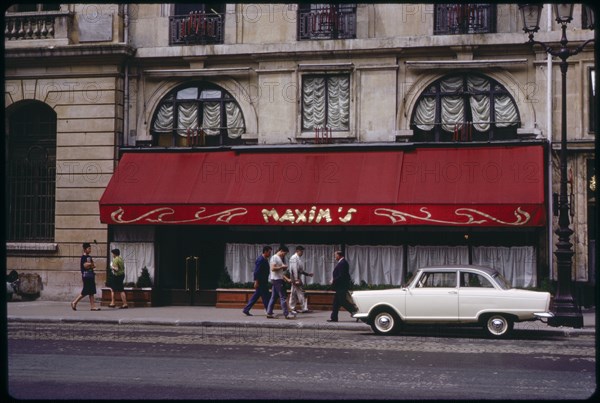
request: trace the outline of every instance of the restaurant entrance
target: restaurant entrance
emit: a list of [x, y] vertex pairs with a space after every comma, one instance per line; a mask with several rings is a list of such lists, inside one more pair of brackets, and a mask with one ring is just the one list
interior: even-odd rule
[[169, 226], [157, 229], [157, 253], [158, 259], [157, 288], [160, 305], [214, 305], [213, 297], [217, 284], [219, 276], [224, 266], [224, 245], [208, 227], [188, 226]]

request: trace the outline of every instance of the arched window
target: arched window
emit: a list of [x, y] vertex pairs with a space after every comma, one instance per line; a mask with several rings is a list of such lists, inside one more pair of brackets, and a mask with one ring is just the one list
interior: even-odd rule
[[54, 240], [55, 218], [56, 148], [56, 113], [47, 105], [37, 101], [20, 103], [7, 111], [7, 143], [8, 147], [7, 160], [7, 183], [8, 187], [6, 217], [8, 232], [8, 241], [17, 242], [45, 242]]
[[520, 125], [520, 119], [517, 107], [510, 93], [500, 84], [491, 78], [476, 74], [461, 74], [443, 77], [432, 84], [421, 94], [416, 104], [411, 121], [411, 127], [414, 132], [414, 141], [432, 142], [451, 141], [494, 141], [515, 139], [517, 135], [517, 129]]
[[244, 117], [239, 106], [235, 100], [228, 92], [217, 86], [209, 84], [197, 84], [177, 88], [168, 94], [160, 103], [155, 112], [151, 126], [151, 132], [153, 136], [153, 144], [166, 147], [214, 146], [242, 144], [241, 136], [245, 131]]

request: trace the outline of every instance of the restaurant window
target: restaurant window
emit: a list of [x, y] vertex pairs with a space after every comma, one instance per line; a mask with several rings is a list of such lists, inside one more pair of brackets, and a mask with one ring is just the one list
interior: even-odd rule
[[356, 4], [349, 4], [300, 4], [298, 10], [298, 40], [304, 40], [331, 39], [352, 39], [356, 38]]
[[349, 131], [350, 97], [350, 75], [346, 74], [340, 75], [308, 75], [303, 77], [302, 86], [302, 131], [309, 131], [326, 128], [332, 131]]
[[588, 131], [591, 133], [596, 133], [597, 102], [595, 88], [596, 77], [595, 72], [595, 68], [590, 68], [589, 71], [588, 89], [589, 87], [588, 96], [588, 113], [589, 117], [588, 126]]
[[435, 22], [434, 31], [434, 35], [468, 34], [485, 33], [496, 33], [496, 5], [492, 4], [438, 4], [435, 6], [434, 17]]
[[447, 76], [429, 85], [419, 98], [414, 109], [411, 124], [414, 134], [414, 141], [428, 142], [473, 141], [490, 141], [511, 140], [517, 138], [517, 129], [520, 125], [520, 119], [517, 107], [512, 97], [506, 88], [491, 78], [475, 74], [460, 74]]
[[7, 184], [6, 207], [7, 240], [14, 242], [45, 242], [54, 240], [55, 220], [56, 149], [56, 130], [57, 120], [55, 111], [44, 103], [37, 102], [25, 102], [15, 106], [7, 113]]
[[225, 11], [225, 4], [221, 3], [200, 3], [196, 4], [182, 3], [177, 3], [174, 7], [174, 15], [169, 18], [170, 34], [169, 45], [191, 45], [222, 44], [223, 40]]
[[153, 138], [153, 145], [167, 147], [216, 146], [242, 144], [242, 136], [245, 132], [245, 126], [243, 114], [237, 102], [229, 93], [216, 85], [208, 84], [182, 86], [168, 94], [159, 104], [154, 115], [151, 126], [151, 131]]

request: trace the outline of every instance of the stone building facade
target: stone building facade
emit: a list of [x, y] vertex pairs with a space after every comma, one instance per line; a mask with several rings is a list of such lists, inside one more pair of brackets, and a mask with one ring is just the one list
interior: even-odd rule
[[[131, 235], [100, 219], [99, 203], [123, 154], [131, 150], [160, 150], [167, 152], [235, 147], [262, 149], [266, 147], [308, 148], [322, 145], [396, 147], [422, 144], [452, 148], [473, 145], [540, 145], [544, 150], [545, 197], [546, 219], [544, 226], [517, 237], [535, 250], [535, 285], [554, 277], [551, 268], [555, 220], [551, 207], [552, 192], [558, 191], [558, 153], [560, 134], [560, 71], [541, 48], [527, 45], [517, 4], [464, 5], [442, 4], [196, 4], [108, 4], [13, 5], [5, 14], [5, 99], [7, 163], [14, 164], [8, 206], [7, 269], [40, 274], [44, 285], [43, 298], [67, 299], [80, 288], [78, 265], [82, 241], [94, 242], [98, 268], [108, 264], [110, 246]], [[595, 177], [595, 65], [593, 45], [569, 61], [568, 112], [569, 168], [572, 173], [574, 249], [573, 279], [583, 286], [594, 286], [595, 191], [590, 188]], [[419, 122], [420, 116], [434, 113], [435, 92], [454, 85], [485, 92], [497, 104], [493, 112], [485, 112], [492, 128], [449, 117], [447, 122]], [[579, 45], [595, 34], [584, 26], [582, 5], [575, 5], [573, 21], [568, 28], [569, 41]], [[541, 29], [535, 40], [555, 44], [560, 40], [560, 27], [549, 17], [550, 6], [543, 10]], [[46, 175], [22, 173], [18, 163], [22, 161], [45, 161]], [[142, 227], [140, 241], [156, 245], [161, 236], [156, 227]], [[483, 235], [487, 246], [503, 236], [501, 231]], [[30, 204], [29, 199], [41, 193], [50, 203], [46, 205]], [[459, 239], [477, 238], [477, 234], [450, 231]], [[319, 103], [324, 96], [325, 117], [311, 107]], [[24, 188], [41, 180], [46, 185], [33, 191]], [[526, 170], [511, 173], [523, 181], [531, 172]], [[476, 103], [482, 99], [479, 92], [464, 102]], [[476, 108], [467, 114], [473, 122], [478, 119]], [[508, 116], [506, 125], [489, 117]], [[32, 210], [46, 210], [46, 216], [31, 215]], [[449, 101], [441, 100], [435, 106], [444, 109]], [[328, 95], [315, 95], [325, 87]], [[101, 269], [97, 283], [104, 283]]]

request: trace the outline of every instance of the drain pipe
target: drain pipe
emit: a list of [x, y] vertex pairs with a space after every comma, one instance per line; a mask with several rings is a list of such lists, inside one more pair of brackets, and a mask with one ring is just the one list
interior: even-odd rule
[[[553, 122], [552, 103], [553, 99], [552, 88], [553, 66], [551, 54], [547, 54], [547, 72], [546, 115], [547, 139], [549, 144], [547, 161], [548, 167], [548, 192], [549, 220], [548, 245], [549, 279], [553, 279], [553, 264], [554, 260], [553, 247], [553, 222], [552, 218], [553, 204], [553, 162], [552, 139], [553, 133], [552, 126]], [[547, 15], [547, 32], [552, 30], [552, 5], [547, 5], [546, 10], [548, 10]]]
[[[124, 112], [123, 110], [124, 121], [123, 132], [124, 130], [122, 145], [129, 145], [129, 111], [130, 107], [129, 102], [129, 59], [125, 59], [124, 86]], [[129, 44], [129, 9], [128, 4], [124, 4], [124, 42], [127, 47]]]

